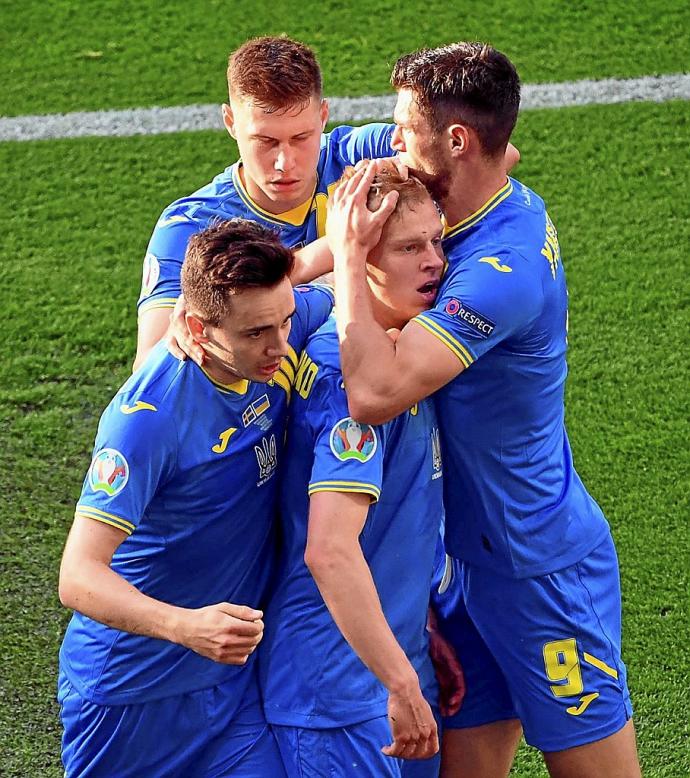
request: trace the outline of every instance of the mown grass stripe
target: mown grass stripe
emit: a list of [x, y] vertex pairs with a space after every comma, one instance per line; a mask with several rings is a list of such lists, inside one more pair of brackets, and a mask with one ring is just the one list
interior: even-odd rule
[[[213, 104], [162, 108], [158, 107], [121, 110], [7, 117], [0, 117], [0, 141], [20, 141], [97, 136], [117, 136], [152, 135], [177, 132], [222, 129], [220, 106]], [[634, 101], [659, 102], [690, 99], [690, 73], [625, 79], [584, 80], [556, 83], [528, 84], [523, 86], [522, 110], [542, 108], [560, 108], [580, 105], [621, 103]], [[395, 101], [395, 94], [354, 98], [342, 97], [329, 98], [332, 122], [345, 123], [370, 119], [386, 119], [391, 117]]]

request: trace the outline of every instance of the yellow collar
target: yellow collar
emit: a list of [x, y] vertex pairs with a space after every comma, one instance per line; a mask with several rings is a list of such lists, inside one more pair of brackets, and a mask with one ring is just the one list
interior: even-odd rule
[[505, 185], [500, 189], [483, 205], [476, 211], [469, 216], [452, 226], [447, 226], [444, 217], [444, 238], [451, 237], [463, 231], [468, 229], [476, 224], [511, 194], [513, 190], [512, 182], [509, 178]]
[[240, 197], [246, 206], [264, 220], [279, 224], [289, 224], [293, 226], [301, 226], [304, 222], [312, 208], [316, 186], [316, 182], [312, 192], [308, 199], [301, 204], [289, 210], [279, 214], [274, 214], [267, 211], [256, 204], [251, 198], [247, 192], [240, 175], [241, 161], [237, 162], [232, 171], [233, 182]]
[[200, 367], [202, 371], [213, 385], [220, 391], [226, 394], [235, 393], [241, 395], [246, 394], [250, 385], [250, 381], [246, 379], [241, 379], [229, 384], [225, 384], [213, 378], [204, 367]]

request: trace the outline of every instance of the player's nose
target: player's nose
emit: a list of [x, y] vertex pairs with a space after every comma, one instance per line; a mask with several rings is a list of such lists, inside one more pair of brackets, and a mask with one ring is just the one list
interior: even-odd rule
[[294, 166], [294, 155], [289, 147], [290, 146], [281, 146], [278, 151], [275, 163], [276, 170], [284, 173], [290, 171]]
[[280, 333], [277, 336], [275, 340], [270, 343], [267, 349], [267, 355], [272, 358], [282, 358], [288, 355], [288, 335]]
[[391, 148], [398, 152], [402, 152], [406, 151], [406, 148], [402, 133], [400, 126], [396, 124], [391, 138]]

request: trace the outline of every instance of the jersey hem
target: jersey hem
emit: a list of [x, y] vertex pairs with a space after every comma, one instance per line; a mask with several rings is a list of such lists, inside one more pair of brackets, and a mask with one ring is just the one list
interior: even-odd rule
[[[106, 693], [95, 692], [87, 687], [72, 668], [62, 650], [60, 656], [60, 668], [80, 696], [89, 702], [98, 705], [107, 706], [140, 704], [168, 698], [212, 688], [229, 681], [239, 673], [230, 673], [225, 677], [210, 677], [206, 679], [201, 679], [198, 684], [185, 684], [157, 692], [147, 693], [148, 689], [143, 689], [124, 692]], [[242, 671], [252, 672], [253, 664], [249, 666], [242, 666]], [[236, 670], [240, 668], [237, 666], [232, 666]]]
[[445, 542], [448, 554], [464, 563], [492, 571], [506, 577], [516, 579], [536, 578], [554, 573], [567, 568], [581, 561], [596, 549], [610, 534], [610, 529], [607, 523], [602, 531], [594, 536], [594, 540], [589, 542], [570, 553], [539, 564], [508, 569], [504, 566], [493, 564], [489, 564], [483, 559], [479, 561], [470, 555], [463, 555], [454, 550], [452, 542]]
[[277, 711], [274, 707], [272, 710], [269, 703], [264, 702], [264, 710], [267, 722], [274, 725], [297, 727], [311, 729], [328, 729], [336, 727], [345, 727], [361, 723], [378, 717], [387, 715], [387, 698], [380, 702], [364, 708], [359, 712], [353, 713], [349, 716], [332, 716], [316, 714], [308, 714], [291, 711]]

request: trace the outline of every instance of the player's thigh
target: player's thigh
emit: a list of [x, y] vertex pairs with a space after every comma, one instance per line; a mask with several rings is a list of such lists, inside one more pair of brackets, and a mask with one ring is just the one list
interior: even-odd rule
[[512, 701], [522, 724], [527, 742], [543, 751], [560, 751], [600, 740], [622, 729], [632, 714], [626, 680], [626, 671], [621, 656], [620, 595], [617, 560], [610, 537], [583, 560], [568, 568], [546, 576], [520, 580], [505, 578], [489, 571], [465, 565], [463, 580], [468, 611], [506, 679]]
[[206, 709], [202, 694], [194, 693], [140, 704], [113, 706], [96, 705], [82, 698], [63, 676], [60, 681], [58, 700], [61, 705], [61, 717], [63, 725], [62, 758], [67, 778], [74, 776], [81, 778], [136, 778], [143, 775], [190, 776], [194, 774], [195, 766], [203, 747], [203, 733], [207, 726]]
[[444, 732], [442, 747], [441, 778], [505, 778], [509, 774], [522, 733], [521, 723], [516, 718], [503, 721], [498, 721], [475, 727], [448, 730]]
[[290, 778], [322, 778], [326, 776], [375, 776], [383, 778], [400, 778], [402, 760], [385, 756], [380, 749], [392, 741], [387, 717], [381, 717], [346, 727], [315, 729], [272, 725], [282, 758], [285, 771]]
[[559, 752], [544, 753], [544, 757], [547, 767], [552, 778], [641, 778], [641, 772], [637, 755], [635, 732], [632, 720], [629, 720], [623, 728], [611, 736], [598, 741]]

